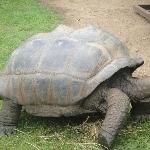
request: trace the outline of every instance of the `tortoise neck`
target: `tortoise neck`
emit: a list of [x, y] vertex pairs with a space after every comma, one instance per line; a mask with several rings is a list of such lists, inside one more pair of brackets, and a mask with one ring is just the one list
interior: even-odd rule
[[136, 101], [138, 101], [144, 99], [148, 97], [150, 97], [150, 77], [136, 78], [131, 76], [133, 75], [129, 72], [125, 72], [127, 71], [123, 72], [119, 74], [119, 73], [114, 76], [109, 83], [109, 87], [113, 88], [117, 88], [121, 90], [129, 96], [131, 100]]
[[134, 76], [131, 80], [130, 78], [130, 82], [131, 86], [129, 88], [128, 93], [130, 93], [132, 99], [133, 98], [135, 100], [141, 101], [145, 99], [150, 97], [150, 77], [134, 78]]

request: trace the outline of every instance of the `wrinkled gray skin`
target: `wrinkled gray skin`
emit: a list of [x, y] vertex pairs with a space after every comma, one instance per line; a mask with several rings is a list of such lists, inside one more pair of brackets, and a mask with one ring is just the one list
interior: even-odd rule
[[[131, 111], [132, 116], [139, 119], [140, 117], [149, 118], [150, 114], [149, 105], [150, 107], [150, 77], [136, 78], [131, 76], [134, 70], [143, 64], [143, 60], [139, 58], [131, 58], [128, 53], [128, 49], [114, 36], [100, 29], [93, 27], [89, 27], [77, 30], [61, 25], [51, 33], [45, 33], [39, 34], [33, 37], [20, 47], [14, 51], [5, 69], [0, 76], [0, 95], [4, 98], [3, 108], [0, 114], [0, 135], [7, 135], [12, 134], [17, 125], [21, 110], [23, 106], [29, 114], [30, 113], [36, 116], [51, 117], [72, 116], [96, 112], [101, 112], [101, 114], [106, 114], [97, 138], [101, 144], [110, 148], [115, 137], [124, 123], [130, 111]], [[131, 110], [131, 103], [133, 108]]]

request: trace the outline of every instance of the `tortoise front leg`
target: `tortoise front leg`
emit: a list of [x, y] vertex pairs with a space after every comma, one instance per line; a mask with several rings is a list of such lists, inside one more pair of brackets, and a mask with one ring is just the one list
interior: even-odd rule
[[4, 99], [3, 104], [2, 111], [0, 113], [0, 135], [8, 135], [13, 133], [15, 128], [16, 128], [16, 124], [17, 125], [21, 110], [21, 106], [17, 104], [14, 102], [13, 101], [13, 100], [8, 99]]
[[102, 124], [101, 132], [99, 133], [98, 138], [99, 142], [103, 145], [107, 147], [111, 147], [113, 141], [116, 135], [121, 127], [125, 121], [128, 113], [129, 113], [130, 107], [130, 102], [129, 98], [125, 93], [118, 89], [113, 88], [109, 90], [106, 97], [106, 102], [107, 100], [108, 106], [106, 116]]

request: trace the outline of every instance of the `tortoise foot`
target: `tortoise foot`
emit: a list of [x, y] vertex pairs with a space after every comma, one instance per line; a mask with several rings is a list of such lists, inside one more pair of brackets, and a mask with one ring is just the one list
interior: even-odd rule
[[0, 136], [9, 135], [13, 134], [14, 132], [15, 134], [16, 129], [15, 131], [16, 127], [17, 126], [8, 126], [0, 125]]
[[107, 149], [111, 147], [112, 145], [112, 135], [104, 130], [102, 130], [98, 136], [98, 140], [102, 147]]

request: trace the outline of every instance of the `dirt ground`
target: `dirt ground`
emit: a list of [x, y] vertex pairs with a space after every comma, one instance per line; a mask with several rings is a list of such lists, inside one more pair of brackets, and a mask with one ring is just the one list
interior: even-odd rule
[[144, 57], [142, 58], [146, 61], [145, 62], [144, 66], [140, 68], [137, 72], [137, 74], [141, 76], [146, 75], [150, 75], [150, 23], [146, 20], [134, 12], [133, 7], [133, 5], [142, 4], [150, 4], [150, 0], [95, 0], [41, 0], [42, 4], [46, 5], [46, 6], [54, 9], [64, 16], [64, 24], [77, 28], [82, 27], [89, 25], [94, 25], [100, 27], [101, 27], [117, 36], [121, 40], [127, 45], [130, 50], [130, 53], [134, 55]]

